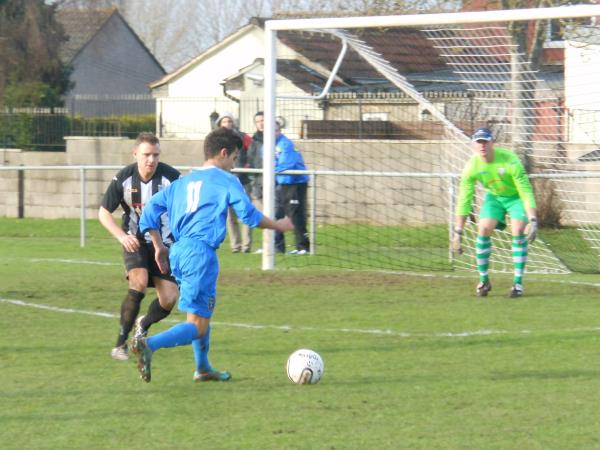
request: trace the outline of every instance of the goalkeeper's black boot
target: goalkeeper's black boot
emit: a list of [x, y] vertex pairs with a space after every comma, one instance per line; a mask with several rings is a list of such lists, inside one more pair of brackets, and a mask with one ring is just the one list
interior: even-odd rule
[[517, 298], [522, 296], [524, 290], [522, 285], [517, 283], [513, 285], [509, 294], [509, 297], [512, 298]]
[[479, 297], [486, 297], [488, 294], [492, 289], [492, 288], [491, 284], [489, 280], [485, 280], [487, 281], [481, 282], [477, 285], [476, 291], [476, 295]]

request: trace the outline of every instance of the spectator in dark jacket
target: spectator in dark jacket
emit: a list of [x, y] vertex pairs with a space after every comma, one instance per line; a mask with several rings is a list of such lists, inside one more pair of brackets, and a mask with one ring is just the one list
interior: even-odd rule
[[[248, 161], [249, 167], [262, 170], [263, 166], [263, 148], [264, 116], [263, 112], [259, 111], [255, 115], [254, 119], [256, 128], [256, 131], [252, 137], [252, 140], [248, 150]], [[251, 190], [252, 196], [256, 203], [259, 203], [255, 206], [262, 211], [262, 174], [251, 174]]]
[[[251, 251], [252, 241], [252, 229], [246, 225], [239, 222], [233, 208], [229, 208], [227, 226], [232, 253], [237, 253], [241, 252], [248, 253]], [[235, 126], [233, 115], [229, 112], [225, 112], [220, 114], [215, 122], [216, 127], [221, 127], [234, 130], [240, 137], [243, 143], [243, 147], [240, 151], [234, 168], [245, 168], [249, 167], [248, 158], [248, 148], [251, 142], [251, 138], [246, 134], [238, 130]], [[236, 174], [239, 179], [247, 194], [250, 196], [251, 185], [249, 175], [241, 172]]]

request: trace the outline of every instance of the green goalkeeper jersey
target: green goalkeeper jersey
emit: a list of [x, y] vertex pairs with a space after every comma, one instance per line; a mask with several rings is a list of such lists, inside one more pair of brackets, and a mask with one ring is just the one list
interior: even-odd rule
[[525, 207], [536, 208], [533, 190], [528, 177], [517, 155], [513, 152], [507, 149], [499, 147], [494, 147], [494, 160], [488, 164], [478, 155], [473, 155], [467, 164], [461, 176], [456, 212], [460, 216], [468, 216], [472, 210], [472, 203], [476, 181], [480, 182], [488, 193], [500, 197], [513, 197], [518, 196], [524, 203]]

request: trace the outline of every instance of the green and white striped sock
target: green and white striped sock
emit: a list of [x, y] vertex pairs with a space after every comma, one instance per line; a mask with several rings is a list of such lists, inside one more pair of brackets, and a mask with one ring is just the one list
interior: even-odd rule
[[489, 267], [489, 263], [491, 252], [491, 238], [488, 236], [477, 236], [476, 243], [476, 262], [480, 277], [480, 281], [483, 282], [487, 281], [489, 278], [488, 271]]
[[528, 242], [526, 236], [513, 236], [512, 241], [512, 252], [514, 271], [513, 284], [522, 284], [522, 281], [528, 254]]

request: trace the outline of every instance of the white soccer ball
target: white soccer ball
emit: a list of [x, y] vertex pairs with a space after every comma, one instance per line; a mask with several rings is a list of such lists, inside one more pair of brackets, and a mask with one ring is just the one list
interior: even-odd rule
[[288, 377], [293, 383], [300, 384], [316, 384], [322, 378], [324, 371], [324, 362], [320, 355], [314, 351], [309, 349], [299, 349], [291, 354], [288, 358], [286, 368]]

